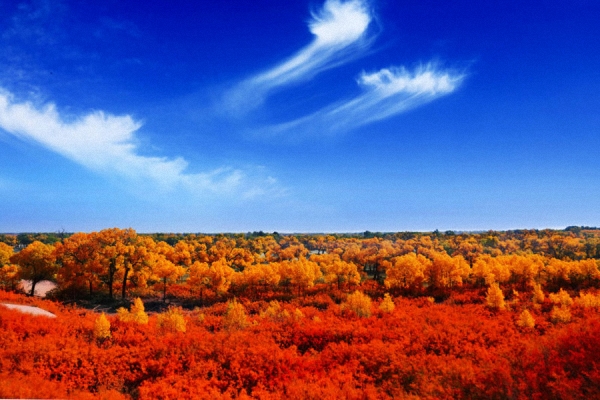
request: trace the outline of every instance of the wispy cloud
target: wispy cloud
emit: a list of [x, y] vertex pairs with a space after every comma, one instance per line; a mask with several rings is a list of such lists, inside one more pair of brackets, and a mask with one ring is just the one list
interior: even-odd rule
[[[259, 136], [288, 135], [298, 138], [314, 132], [334, 134], [386, 119], [454, 92], [464, 79], [464, 72], [441, 68], [436, 63], [428, 63], [410, 71], [402, 66], [391, 66], [372, 73], [362, 72], [356, 80], [361, 92], [356, 97], [335, 102], [313, 113], [280, 124], [255, 129]], [[272, 68], [243, 81], [226, 94], [224, 108], [231, 114], [244, 118], [248, 112], [261, 106], [267, 97], [276, 90], [289, 89], [290, 85], [309, 80], [322, 71], [337, 67], [343, 63], [359, 56], [374, 41], [369, 29], [374, 17], [370, 11], [370, 0], [326, 0], [322, 8], [312, 14], [308, 27], [315, 37], [312, 43], [298, 52], [294, 56]]]
[[0, 90], [0, 128], [19, 139], [37, 143], [77, 163], [97, 172], [138, 181], [150, 181], [164, 191], [182, 187], [198, 194], [224, 194], [233, 193], [252, 198], [261, 191], [265, 192], [277, 188], [277, 182], [271, 177], [266, 177], [260, 181], [254, 181], [247, 171], [226, 167], [203, 173], [187, 173], [188, 162], [181, 157], [171, 158], [145, 155], [141, 154], [136, 133], [143, 124], [129, 116], [115, 116], [99, 111], [82, 116], [68, 122], [60, 115], [54, 104], [47, 104], [39, 108], [28, 102], [15, 102], [12, 93]]
[[299, 51], [290, 58], [277, 65], [242, 82], [226, 94], [223, 106], [230, 112], [242, 114], [261, 105], [267, 96], [276, 90], [286, 86], [311, 79], [320, 72], [336, 67], [357, 57], [372, 41], [367, 32], [372, 19], [366, 0], [352, 0], [348, 1], [334, 0], [326, 0], [322, 8], [312, 13], [312, 17], [308, 23], [309, 30], [315, 37], [309, 45]]
[[305, 135], [309, 132], [330, 133], [337, 133], [388, 118], [394, 115], [411, 109], [452, 92], [458, 87], [464, 78], [464, 73], [437, 69], [433, 63], [417, 68], [413, 73], [402, 67], [390, 67], [371, 73], [362, 72], [357, 80], [357, 84], [362, 88], [362, 93], [354, 98], [331, 105], [311, 114], [292, 121], [277, 125], [266, 129], [270, 134], [280, 134]]

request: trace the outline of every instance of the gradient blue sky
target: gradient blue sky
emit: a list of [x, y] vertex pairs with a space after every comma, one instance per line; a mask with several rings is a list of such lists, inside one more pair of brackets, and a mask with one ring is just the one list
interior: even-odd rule
[[421, 0], [284, 1], [274, 0], [195, 2], [172, 1], [0, 1], [0, 232], [43, 231], [89, 231], [112, 227], [132, 227], [141, 232], [240, 232], [251, 231], [308, 232], [468, 230], [563, 227], [570, 225], [600, 225], [600, 23], [600, 1], [558, 1], [444, 2]]

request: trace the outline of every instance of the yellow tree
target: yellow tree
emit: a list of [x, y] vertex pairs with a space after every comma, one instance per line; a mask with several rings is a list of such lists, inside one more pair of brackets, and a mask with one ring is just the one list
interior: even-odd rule
[[196, 261], [201, 262], [208, 262], [210, 258], [208, 252], [208, 248], [212, 245], [213, 241], [212, 237], [207, 236], [199, 237], [195, 237], [193, 236], [189, 238], [186, 238], [185, 242], [191, 258], [190, 262], [192, 263]]
[[163, 303], [166, 299], [167, 289], [167, 284], [177, 282], [186, 272], [182, 266], [174, 264], [170, 260], [174, 251], [172, 247], [165, 242], [160, 242], [155, 245], [154, 251], [150, 254], [148, 262], [151, 268], [153, 275], [162, 281], [163, 285]]
[[279, 273], [278, 263], [267, 263], [265, 264], [254, 264], [244, 269], [242, 273], [237, 276], [238, 279], [236, 283], [241, 286], [248, 285], [255, 294], [256, 294], [258, 288], [262, 288], [266, 290], [269, 287], [274, 288], [279, 284], [281, 277]]
[[145, 310], [144, 304], [140, 298], [135, 298], [134, 302], [129, 311], [122, 307], [117, 310], [117, 315], [119, 319], [124, 322], [135, 322], [141, 324], [147, 324], [149, 319], [149, 318]]
[[539, 277], [544, 268], [545, 257], [535, 254], [528, 254], [526, 255], [518, 255], [502, 256], [498, 257], [498, 260], [509, 267], [511, 271], [511, 278], [515, 283], [520, 283], [524, 290], [530, 282], [540, 278]]
[[486, 301], [487, 305], [491, 308], [497, 310], [504, 310], [506, 307], [503, 293], [498, 284], [499, 283], [494, 283], [487, 289]]
[[103, 271], [103, 267], [98, 257], [99, 248], [95, 233], [76, 233], [65, 239], [62, 243], [57, 243], [55, 249], [55, 255], [60, 268], [57, 276], [59, 284], [63, 287], [75, 287], [87, 288], [91, 297], [95, 284], [96, 286], [101, 282], [100, 277]]
[[576, 275], [578, 279], [586, 281], [589, 284], [592, 280], [596, 280], [600, 278], [600, 271], [598, 268], [598, 264], [600, 261], [593, 259], [585, 259], [577, 262], [572, 272]]
[[157, 316], [157, 326], [160, 331], [164, 332], [168, 331], [175, 332], [186, 332], [186, 321], [183, 315], [183, 310], [179, 307], [169, 307], [167, 311], [162, 313]]
[[267, 254], [270, 250], [277, 247], [278, 245], [275, 239], [271, 236], [259, 236], [250, 241], [248, 245], [250, 251], [254, 254], [255, 262], [260, 262], [266, 260]]
[[279, 274], [284, 282], [289, 283], [298, 290], [299, 294], [303, 292], [314, 285], [316, 281], [322, 277], [322, 274], [318, 264], [303, 257], [294, 261], [286, 260], [278, 264], [279, 268]]
[[475, 279], [476, 282], [483, 283], [489, 285], [495, 282], [503, 283], [509, 280], [511, 276], [511, 271], [509, 267], [501, 262], [496, 257], [492, 257], [487, 254], [479, 256], [473, 265], [472, 271], [472, 275]]
[[309, 250], [293, 236], [285, 236], [277, 245], [273, 245], [269, 250], [266, 255], [267, 260], [272, 261], [276, 261], [295, 260], [305, 258], [309, 254]]
[[213, 289], [218, 293], [223, 293], [227, 292], [232, 282], [235, 278], [236, 271], [230, 267], [225, 259], [219, 259], [211, 264], [209, 278], [210, 276], [210, 284]]
[[15, 290], [17, 287], [20, 280], [20, 273], [18, 265], [13, 264], [4, 264], [0, 269], [0, 285], [3, 289], [8, 290]]
[[6, 243], [0, 242], [0, 267], [2, 267], [10, 262], [10, 258], [14, 253], [14, 248]]
[[391, 267], [387, 269], [385, 282], [384, 283], [387, 288], [401, 288], [420, 287], [425, 277], [425, 271], [431, 267], [431, 261], [422, 255], [413, 252], [392, 258], [391, 263]]
[[383, 300], [382, 301], [379, 306], [379, 310], [380, 310], [385, 313], [391, 313], [395, 309], [395, 305], [389, 293], [386, 293]]
[[358, 256], [358, 263], [364, 266], [364, 271], [372, 276], [378, 283], [384, 277], [387, 270], [391, 265], [390, 259], [397, 255], [399, 255], [400, 249], [394, 247], [391, 241], [377, 238], [363, 240], [361, 250]]
[[560, 286], [565, 284], [570, 281], [570, 277], [573, 267], [577, 268], [577, 262], [573, 262], [569, 261], [561, 260], [555, 258], [551, 258], [547, 264], [544, 269], [546, 273], [548, 280], [553, 282]]
[[483, 253], [483, 246], [473, 237], [469, 237], [459, 243], [453, 255], [460, 255], [468, 262], [470, 267], [473, 267], [473, 265], [478, 256]]
[[533, 282], [532, 287], [532, 301], [535, 303], [543, 303], [545, 298], [545, 296], [540, 284]]
[[13, 290], [16, 288], [19, 281], [19, 267], [16, 265], [10, 263], [10, 258], [14, 253], [13, 247], [5, 243], [0, 242], [0, 284], [3, 288]]
[[35, 287], [38, 282], [45, 280], [53, 280], [57, 271], [57, 266], [55, 262], [54, 247], [38, 241], [34, 241], [24, 249], [17, 253], [13, 254], [10, 258], [11, 262], [20, 266], [20, 278], [31, 281], [31, 288], [30, 295], [33, 296], [35, 292]]
[[109, 292], [109, 297], [113, 299], [113, 290], [117, 272], [122, 273], [123, 271], [127, 244], [133, 241], [137, 238], [137, 233], [132, 229], [126, 229], [113, 228], [100, 231], [93, 237], [97, 244], [97, 251], [96, 255], [101, 271], [100, 279], [107, 285]]
[[429, 285], [435, 288], [451, 288], [456, 285], [461, 285], [464, 279], [468, 277], [470, 273], [470, 269], [468, 264], [462, 256], [451, 257], [445, 253], [437, 252], [432, 254], [432, 261], [425, 272], [426, 280]]
[[357, 266], [352, 262], [346, 262], [340, 258], [339, 254], [333, 253], [327, 253], [323, 254], [315, 254], [310, 257], [310, 261], [317, 263], [319, 266], [323, 275], [325, 282], [329, 283], [333, 282], [337, 284], [339, 290], [344, 283], [355, 284], [359, 284], [361, 279]]
[[130, 240], [117, 246], [120, 252], [123, 256], [122, 285], [122, 299], [126, 298], [127, 285], [130, 279], [134, 278], [138, 287], [145, 287], [147, 279], [151, 272], [149, 268], [152, 258], [152, 252], [155, 246], [155, 243], [152, 238], [136, 236]]
[[238, 303], [236, 299], [228, 303], [226, 311], [223, 317], [223, 328], [228, 331], [237, 330], [243, 329], [249, 325], [248, 321], [246, 311], [243, 305], [239, 303]]
[[210, 272], [208, 263], [204, 262], [195, 261], [190, 267], [188, 271], [189, 277], [188, 275], [187, 283], [191, 289], [198, 289], [200, 293], [200, 299], [204, 298], [203, 297], [204, 289], [209, 288], [210, 286]]
[[534, 327], [535, 325], [535, 320], [531, 314], [528, 310], [523, 310], [523, 311], [520, 315], [518, 320], [517, 323], [520, 327], [530, 329]]
[[348, 295], [346, 300], [343, 304], [343, 308], [349, 309], [350, 310], [360, 317], [369, 317], [371, 314], [372, 302], [371, 298], [367, 295], [359, 291], [355, 291], [354, 293]]
[[105, 340], [111, 337], [110, 324], [109, 320], [108, 320], [103, 312], [95, 321], [94, 328], [94, 337], [99, 340]]
[[225, 259], [220, 259], [209, 265], [208, 263], [194, 262], [190, 268], [189, 271], [188, 285], [192, 288], [196, 288], [200, 289], [200, 296], [202, 299], [203, 289], [207, 288], [213, 290], [218, 293], [223, 293], [227, 292], [233, 280], [236, 280], [236, 272], [227, 263]]
[[173, 250], [168, 257], [170, 261], [177, 265], [188, 267], [193, 263], [192, 259], [192, 255], [194, 252], [194, 248], [188, 241], [181, 240], [174, 244]]

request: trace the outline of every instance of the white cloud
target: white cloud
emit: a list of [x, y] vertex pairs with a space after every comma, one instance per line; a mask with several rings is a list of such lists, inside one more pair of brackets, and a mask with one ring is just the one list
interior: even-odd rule
[[313, 41], [290, 58], [270, 69], [242, 82], [226, 95], [224, 106], [231, 112], [242, 113], [261, 105], [269, 94], [279, 88], [292, 84], [310, 79], [320, 72], [340, 65], [354, 58], [362, 52], [370, 43], [367, 31], [372, 19], [365, 0], [352, 0], [348, 1], [332, 0], [327, 0], [321, 9], [311, 14], [312, 18], [308, 23], [309, 30], [315, 37]]
[[363, 90], [361, 94], [352, 99], [329, 106], [307, 116], [269, 128], [270, 133], [303, 135], [308, 132], [333, 133], [354, 128], [387, 118], [426, 103], [453, 92], [460, 84], [464, 78], [463, 74], [451, 71], [439, 70], [432, 64], [428, 64], [417, 69], [412, 73], [403, 67], [392, 67], [383, 69], [377, 72], [369, 73], [364, 72], [357, 78], [357, 83]]
[[173, 158], [141, 155], [136, 134], [142, 124], [128, 115], [116, 116], [99, 111], [80, 117], [70, 122], [65, 122], [52, 103], [38, 109], [29, 102], [16, 103], [10, 93], [0, 90], [0, 128], [20, 139], [37, 143], [65, 157], [94, 171], [114, 176], [114, 175], [138, 181], [147, 181], [164, 191], [178, 187], [182, 187], [198, 194], [222, 194], [233, 193], [243, 195], [256, 192], [255, 185], [267, 190], [276, 186], [269, 178], [250, 177], [249, 172], [231, 168], [222, 168], [204, 173], [185, 173], [189, 163], [181, 157]]
[[[369, 8], [369, 0], [326, 0], [322, 7], [312, 14], [308, 27], [315, 37], [313, 41], [290, 58], [270, 69], [243, 81], [225, 95], [225, 103], [218, 106], [233, 115], [244, 118], [246, 113], [261, 106], [267, 97], [276, 90], [311, 79], [318, 73], [338, 66], [359, 55], [372, 43], [373, 35], [368, 34], [373, 18]], [[464, 73], [438, 68], [433, 62], [410, 71], [403, 67], [394, 66], [370, 73], [363, 72], [356, 80], [362, 92], [354, 98], [333, 103], [313, 113], [284, 123], [255, 130], [268, 136], [276, 134], [288, 134], [296, 137], [305, 136], [312, 132], [335, 133], [348, 130], [393, 116], [429, 102], [453, 92], [461, 83], [464, 78]]]

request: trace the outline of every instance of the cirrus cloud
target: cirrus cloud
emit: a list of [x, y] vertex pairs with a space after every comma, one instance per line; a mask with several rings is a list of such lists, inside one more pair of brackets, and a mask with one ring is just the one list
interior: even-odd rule
[[[362, 72], [356, 80], [361, 92], [353, 98], [337, 101], [310, 114], [274, 125], [260, 127], [254, 131], [260, 136], [291, 135], [297, 138], [308, 135], [312, 132], [329, 133], [346, 132], [361, 126], [389, 118], [449, 94], [456, 90], [465, 78], [465, 73], [440, 67], [431, 62], [410, 71], [404, 66], [391, 66], [372, 73]], [[371, 13], [368, 0], [326, 0], [322, 7], [313, 13], [307, 27], [315, 37], [313, 41], [290, 58], [269, 69], [241, 82], [225, 95], [225, 108], [231, 115], [244, 118], [248, 112], [261, 106], [269, 95], [278, 90], [289, 89], [290, 85], [309, 80], [325, 70], [337, 67], [360, 56], [373, 41], [373, 35], [369, 35], [369, 28], [374, 17]]]
[[143, 124], [133, 119], [130, 115], [117, 116], [98, 111], [79, 117], [67, 123], [57, 110], [55, 104], [47, 104], [39, 108], [28, 102], [15, 102], [13, 94], [0, 90], [0, 128], [19, 139], [36, 143], [96, 172], [128, 179], [150, 181], [158, 188], [166, 191], [178, 188], [184, 188], [198, 194], [219, 194], [235, 193], [247, 198], [266, 192], [277, 187], [277, 181], [271, 177], [250, 176], [251, 172], [229, 167], [224, 167], [201, 173], [186, 173], [189, 163], [181, 157], [170, 158], [142, 154], [136, 134]]
[[314, 36], [313, 41], [288, 59], [273, 67], [241, 82], [226, 94], [222, 106], [233, 115], [242, 115], [262, 104], [268, 95], [287, 86], [311, 79], [316, 75], [324, 71], [341, 65], [361, 55], [372, 41], [372, 37], [367, 32], [373, 18], [369, 10], [368, 3], [362, 0], [341, 1], [337, 0], [327, 0], [322, 8], [312, 13], [312, 17], [308, 24], [309, 30]]

